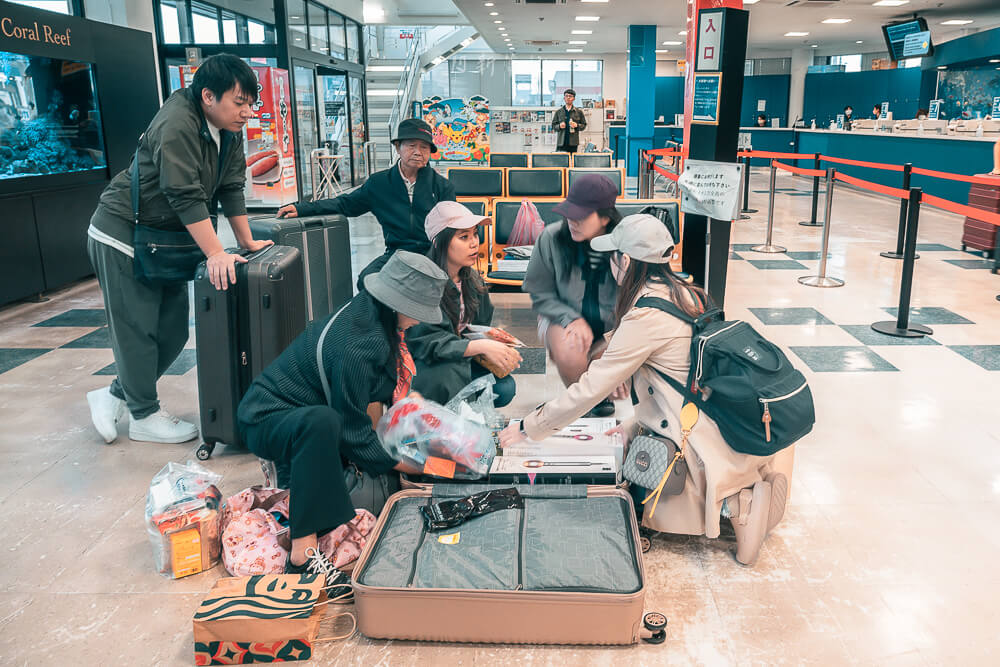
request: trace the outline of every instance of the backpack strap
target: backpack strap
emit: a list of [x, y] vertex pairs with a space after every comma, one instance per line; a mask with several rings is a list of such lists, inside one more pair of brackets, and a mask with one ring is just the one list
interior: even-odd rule
[[327, 405], [332, 407], [331, 402], [331, 391], [329, 381], [324, 370], [322, 356], [323, 345], [327, 334], [332, 325], [339, 315], [350, 303], [343, 305], [337, 312], [328, 322], [324, 327], [319, 337], [316, 350], [316, 358], [319, 376]]

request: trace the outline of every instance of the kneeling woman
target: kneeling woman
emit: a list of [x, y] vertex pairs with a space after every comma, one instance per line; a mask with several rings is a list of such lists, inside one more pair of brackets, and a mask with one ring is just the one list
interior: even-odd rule
[[466, 340], [462, 334], [469, 325], [491, 326], [494, 310], [486, 286], [475, 268], [479, 253], [478, 226], [490, 223], [490, 219], [475, 215], [459, 202], [445, 201], [437, 204], [428, 214], [425, 221], [425, 232], [433, 244], [428, 256], [450, 277], [441, 304], [444, 316], [439, 323], [416, 325], [406, 333], [407, 342], [418, 370], [412, 387], [424, 397], [444, 404], [473, 379], [490, 372], [474, 359], [481, 354], [493, 367], [507, 373], [494, 384], [496, 407], [506, 406], [512, 400], [515, 392], [515, 382], [510, 372], [520, 365], [521, 357], [516, 349], [495, 340]]
[[351, 520], [356, 513], [345, 483], [344, 464], [349, 461], [368, 474], [379, 475], [394, 469], [414, 473], [389, 457], [380, 444], [367, 411], [372, 403], [391, 404], [407, 395], [414, 374], [413, 361], [402, 338], [406, 329], [420, 322], [437, 322], [442, 318], [439, 305], [447, 276], [424, 256], [398, 250], [379, 272], [366, 276], [363, 290], [337, 314], [313, 322], [253, 383], [239, 406], [238, 419], [244, 441], [252, 453], [290, 468], [290, 528], [292, 547], [286, 569], [288, 573], [310, 572], [326, 574], [329, 585], [343, 584], [346, 580], [317, 548], [318, 537]]
[[[603, 251], [613, 251], [612, 272], [620, 287], [615, 310], [616, 326], [605, 353], [563, 394], [527, 416], [519, 426], [511, 425], [501, 435], [501, 444], [506, 447], [527, 437], [540, 441], [577, 419], [630, 377], [638, 400], [635, 423], [622, 425], [623, 437], [635, 436], [639, 428], [681, 443], [679, 420], [683, 399], [657, 371], [685, 384], [690, 366], [691, 326], [658, 309], [634, 306], [639, 297], [650, 296], [669, 300], [693, 317], [699, 314], [707, 298], [704, 292], [677, 279], [668, 265], [674, 243], [660, 219], [643, 214], [626, 217], [612, 233], [592, 240], [592, 246]], [[661, 532], [719, 537], [721, 515], [731, 519], [737, 535], [737, 561], [748, 566], [755, 561], [766, 534], [782, 517], [792, 461], [792, 447], [765, 458], [735, 452], [726, 443], [714, 422], [703, 413], [689, 437], [687, 455], [688, 477], [681, 495], [662, 495], [653, 517], [644, 516], [643, 525]]]

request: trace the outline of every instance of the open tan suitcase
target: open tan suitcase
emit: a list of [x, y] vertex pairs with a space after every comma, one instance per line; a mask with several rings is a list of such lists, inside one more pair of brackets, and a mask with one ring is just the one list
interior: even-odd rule
[[[645, 584], [638, 528], [630, 495], [619, 488], [578, 485], [517, 486], [525, 500], [525, 508], [493, 512], [441, 533], [426, 533], [419, 511], [421, 505], [511, 485], [443, 484], [427, 489], [407, 489], [391, 496], [352, 574], [359, 630], [371, 638], [462, 642], [565, 644], [631, 644], [649, 636], [661, 614], [643, 615]], [[660, 642], [666, 633], [658, 626]]]

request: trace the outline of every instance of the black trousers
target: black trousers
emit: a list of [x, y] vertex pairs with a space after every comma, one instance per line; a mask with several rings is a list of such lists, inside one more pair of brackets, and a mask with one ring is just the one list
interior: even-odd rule
[[576, 153], [578, 150], [578, 145], [566, 145], [564, 146], [558, 146], [556, 150], [559, 152]]
[[341, 415], [329, 406], [311, 406], [286, 410], [275, 413], [259, 423], [245, 427], [244, 436], [248, 449], [259, 457], [275, 461], [278, 466], [287, 466], [290, 471], [290, 531], [293, 539], [329, 532], [354, 518], [355, 510], [344, 482], [344, 469], [340, 453]]

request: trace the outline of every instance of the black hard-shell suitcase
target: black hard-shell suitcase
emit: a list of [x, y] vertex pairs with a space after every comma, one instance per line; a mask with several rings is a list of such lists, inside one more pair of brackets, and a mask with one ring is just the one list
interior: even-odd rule
[[348, 219], [342, 215], [328, 215], [281, 219], [270, 217], [261, 217], [250, 220], [250, 228], [255, 239], [271, 239], [277, 244], [294, 247], [300, 251], [304, 267], [307, 321], [322, 318], [337, 311], [354, 296]]
[[224, 291], [216, 290], [207, 278], [205, 262], [198, 267], [194, 282], [196, 347], [201, 431], [204, 442], [197, 451], [197, 458], [208, 460], [217, 442], [242, 447], [236, 420], [238, 404], [254, 378], [276, 358], [305, 329], [306, 313], [303, 266], [300, 252], [295, 248], [276, 245], [246, 256], [249, 262], [236, 264], [237, 282]]

